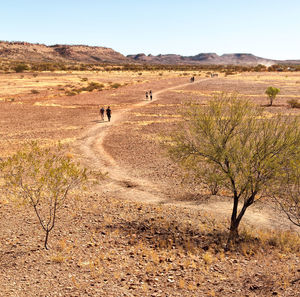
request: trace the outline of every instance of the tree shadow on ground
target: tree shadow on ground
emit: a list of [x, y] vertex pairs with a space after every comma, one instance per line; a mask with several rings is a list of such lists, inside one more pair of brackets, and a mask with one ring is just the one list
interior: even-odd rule
[[115, 224], [104, 226], [110, 231], [117, 230], [117, 229], [130, 238], [130, 244], [133, 245], [137, 244], [142, 241], [151, 247], [160, 249], [173, 248], [181, 248], [186, 252], [190, 252], [201, 249], [205, 251], [209, 249], [214, 249], [218, 251], [224, 247], [228, 236], [227, 230], [221, 230], [213, 229], [206, 231], [195, 230], [192, 228], [185, 226], [180, 226], [175, 220], [165, 225], [162, 221], [158, 221], [153, 218], [149, 219], [144, 219], [133, 221], [125, 221]]

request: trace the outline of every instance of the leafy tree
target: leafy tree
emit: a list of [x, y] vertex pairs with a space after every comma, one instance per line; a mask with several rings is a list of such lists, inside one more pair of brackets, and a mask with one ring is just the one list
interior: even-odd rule
[[274, 101], [277, 95], [280, 91], [281, 90], [275, 87], [270, 86], [270, 87], [267, 88], [265, 92], [265, 94], [267, 94], [270, 100], [270, 105], [271, 107], [273, 103], [273, 99]]
[[82, 168], [69, 157], [65, 155], [60, 144], [52, 149], [42, 148], [36, 143], [32, 143], [27, 150], [20, 151], [10, 157], [2, 164], [2, 168], [4, 175], [5, 187], [12, 198], [17, 200], [20, 203], [24, 203], [32, 207], [45, 234], [44, 247], [48, 250], [48, 237], [55, 225], [58, 210], [64, 205], [71, 191], [75, 188], [83, 184], [87, 179], [86, 170]]
[[[200, 106], [192, 102], [183, 115], [184, 119], [173, 138], [169, 148], [170, 156], [186, 168], [191, 168], [191, 164], [199, 164], [204, 163], [209, 167], [218, 169], [218, 173], [223, 181], [223, 186], [232, 193], [233, 203], [228, 241], [227, 245], [237, 238], [239, 225], [248, 207], [257, 201], [266, 188], [272, 184], [276, 178], [278, 172], [285, 162], [294, 156], [300, 143], [300, 127], [298, 119], [279, 116], [275, 116], [271, 118], [265, 118], [262, 110], [249, 102], [239, 99], [235, 96], [222, 94], [208, 102], [208, 106]], [[238, 204], [242, 204], [241, 209]]]

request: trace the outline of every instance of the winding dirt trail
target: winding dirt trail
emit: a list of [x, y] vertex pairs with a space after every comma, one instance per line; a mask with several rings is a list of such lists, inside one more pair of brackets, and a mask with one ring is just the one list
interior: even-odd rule
[[[133, 178], [128, 171], [118, 165], [108, 152], [104, 148], [104, 142], [110, 128], [123, 124], [123, 115], [134, 109], [141, 107], [156, 101], [159, 99], [159, 95], [170, 90], [181, 88], [189, 85], [192, 83], [186, 83], [175, 86], [166, 88], [153, 93], [153, 100], [144, 100], [127, 108], [113, 114], [112, 117], [111, 122], [100, 122], [95, 125], [86, 131], [80, 140], [79, 147], [81, 153], [84, 157], [84, 162], [86, 166], [95, 170], [100, 170], [104, 172], [108, 172], [108, 177], [109, 183], [106, 187], [106, 192], [112, 194], [121, 198], [152, 203], [166, 203], [168, 202], [157, 185], [145, 179], [139, 178]], [[193, 83], [198, 84], [208, 79], [204, 79]]]
[[[232, 205], [231, 201], [217, 200], [212, 199], [204, 203], [200, 203], [171, 200], [164, 195], [158, 185], [146, 179], [133, 177], [126, 169], [121, 167], [104, 148], [104, 143], [110, 129], [122, 124], [124, 115], [136, 108], [144, 106], [159, 99], [159, 95], [170, 90], [181, 88], [189, 85], [192, 83], [186, 83], [175, 86], [166, 88], [153, 93], [153, 100], [141, 100], [141, 102], [132, 105], [118, 112], [112, 114], [112, 118], [111, 122], [98, 122], [86, 131], [84, 133], [76, 145], [83, 159], [83, 163], [90, 169], [108, 173], [107, 181], [105, 187], [105, 193], [123, 199], [147, 203], [164, 204], [171, 204], [183, 207], [196, 208], [206, 212], [212, 212], [221, 217], [226, 218], [230, 217], [232, 209]], [[247, 210], [244, 220], [250, 225], [264, 227], [271, 229], [294, 229], [288, 220], [279, 213], [274, 213], [274, 210], [261, 205], [255, 205]], [[200, 84], [205, 81], [209, 80], [209, 78], [194, 82], [193, 84]]]

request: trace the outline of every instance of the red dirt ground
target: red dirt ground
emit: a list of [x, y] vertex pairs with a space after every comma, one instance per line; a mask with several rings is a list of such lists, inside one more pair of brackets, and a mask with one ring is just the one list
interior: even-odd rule
[[[3, 197], [1, 201], [0, 238], [1, 247], [0, 296], [300, 296], [299, 236], [288, 230], [292, 227], [284, 217], [274, 211], [271, 205], [261, 204], [253, 207], [245, 216], [245, 224], [241, 227], [242, 240], [237, 248], [229, 252], [224, 252], [231, 201], [227, 196], [209, 196], [207, 191], [199, 186], [182, 186], [182, 171], [170, 161], [160, 143], [178, 123], [178, 109], [181, 103], [187, 100], [197, 100], [205, 103], [215, 91], [236, 91], [259, 104], [268, 104], [263, 91], [270, 85], [279, 87], [282, 95], [275, 102], [275, 106], [266, 108], [268, 112], [296, 113], [286, 105], [288, 99], [298, 96], [300, 89], [300, 77], [286, 77], [287, 74], [250, 74], [239, 76], [209, 79], [196, 77], [196, 84], [185, 84], [189, 80], [185, 77], [163, 78], [159, 77], [146, 83], [124, 86], [118, 89], [83, 94], [71, 97], [21, 96], [15, 102], [0, 102], [1, 130], [0, 139], [1, 155], [5, 156], [20, 148], [29, 140], [38, 140], [47, 146], [58, 140], [68, 143], [74, 155], [90, 168], [108, 172], [108, 178], [97, 186], [91, 187], [87, 193], [77, 193], [77, 199], [69, 201], [65, 208], [61, 210], [54, 230], [50, 237], [50, 251], [43, 250], [43, 234], [31, 210], [13, 205]], [[112, 123], [101, 122], [98, 113], [101, 105], [112, 106]], [[154, 92], [153, 102], [144, 100], [144, 92], [150, 89]]]

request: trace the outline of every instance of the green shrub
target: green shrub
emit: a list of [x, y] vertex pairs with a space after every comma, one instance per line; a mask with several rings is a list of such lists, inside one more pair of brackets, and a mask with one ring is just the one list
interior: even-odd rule
[[20, 73], [24, 72], [24, 71], [29, 69], [29, 67], [25, 64], [20, 64], [16, 65], [13, 69], [14, 69], [16, 73]]
[[96, 82], [90, 82], [88, 86], [84, 88], [82, 88], [83, 91], [87, 91], [92, 92], [93, 90], [97, 90], [101, 91], [103, 89], [104, 85]]
[[270, 86], [270, 87], [267, 88], [265, 92], [265, 94], [269, 97], [270, 101], [270, 106], [272, 106], [273, 102], [275, 99], [277, 95], [280, 91], [280, 89], [275, 87]]
[[111, 88], [116, 89], [120, 87], [122, 85], [118, 83], [115, 83], [111, 85]]

